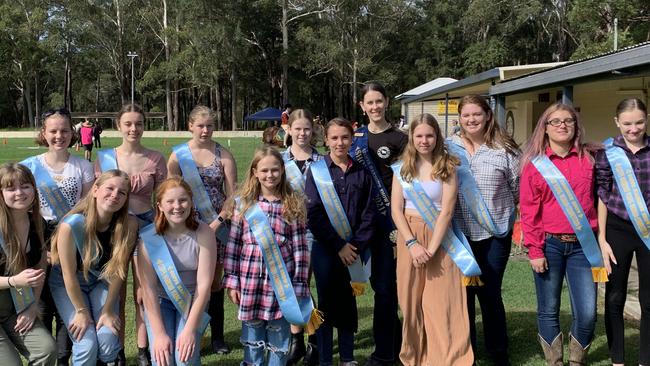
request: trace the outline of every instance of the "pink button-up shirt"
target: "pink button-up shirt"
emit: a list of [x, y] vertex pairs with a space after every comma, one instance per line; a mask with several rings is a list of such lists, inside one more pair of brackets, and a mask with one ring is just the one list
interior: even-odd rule
[[[524, 244], [529, 250], [528, 255], [530, 259], [544, 258], [545, 233], [550, 233], [554, 234], [575, 233], [547, 183], [533, 164], [529, 163], [523, 168], [520, 184], [520, 209], [522, 230], [524, 234]], [[597, 215], [594, 185], [594, 169], [593, 164], [587, 156], [579, 157], [574, 147], [567, 156], [561, 157], [555, 154], [551, 149], [547, 147], [546, 154], [552, 162], [567, 179], [577, 198], [593, 230], [597, 230]]]

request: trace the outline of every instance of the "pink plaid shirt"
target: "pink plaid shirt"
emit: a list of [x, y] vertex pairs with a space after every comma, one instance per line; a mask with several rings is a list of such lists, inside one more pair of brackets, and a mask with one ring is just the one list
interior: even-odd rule
[[[243, 321], [254, 320], [275, 320], [283, 317], [272, 287], [262, 253], [252, 234], [251, 229], [239, 210], [235, 209], [232, 219], [232, 224], [230, 234], [225, 253], [223, 287], [240, 291], [240, 301], [238, 318]], [[266, 213], [283, 257], [287, 271], [292, 278], [293, 287], [297, 297], [310, 297], [310, 291], [307, 283], [310, 255], [307, 243], [306, 223], [288, 222], [282, 219], [282, 201], [271, 202], [259, 196], [258, 203], [262, 211]]]

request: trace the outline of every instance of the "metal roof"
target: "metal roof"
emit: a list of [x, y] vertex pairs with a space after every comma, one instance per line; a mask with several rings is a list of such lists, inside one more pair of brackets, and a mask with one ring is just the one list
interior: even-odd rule
[[422, 94], [410, 97], [402, 101], [403, 104], [406, 104], [415, 101], [421, 100], [434, 95], [448, 92], [448, 91], [456, 89], [486, 81], [489, 81], [496, 78], [499, 78], [500, 72], [498, 68], [494, 68], [478, 74], [472, 75], [464, 79], [459, 80], [442, 86], [431, 90]]
[[562, 84], [579, 79], [604, 73], [609, 73], [626, 68], [644, 65], [650, 65], [650, 42], [645, 42], [637, 45], [583, 59], [570, 62], [556, 67], [535, 72], [531, 74], [515, 78], [490, 87], [489, 91], [491, 95], [508, 94], [538, 87], [556, 84]]
[[446, 77], [440, 77], [421, 85], [407, 91], [396, 96], [394, 99], [398, 100], [410, 97], [419, 95], [451, 83], [457, 81], [457, 79]]

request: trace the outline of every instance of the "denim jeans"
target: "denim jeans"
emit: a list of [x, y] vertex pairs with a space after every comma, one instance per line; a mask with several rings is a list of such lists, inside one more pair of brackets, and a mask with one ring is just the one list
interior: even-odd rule
[[398, 360], [402, 341], [401, 332], [402, 326], [397, 314], [398, 308], [396, 274], [396, 262], [393, 246], [384, 230], [378, 230], [375, 240], [370, 246], [372, 264], [370, 282], [374, 292], [373, 325], [373, 334], [375, 349], [370, 357], [374, 360], [382, 362], [394, 362]]
[[240, 340], [244, 348], [244, 359], [241, 365], [256, 366], [266, 365], [271, 366], [282, 366], [286, 365], [290, 338], [290, 326], [285, 318], [282, 318], [268, 321], [260, 320], [242, 321], [242, 334]]
[[483, 330], [486, 350], [492, 358], [499, 359], [506, 358], [508, 353], [508, 340], [505, 311], [502, 296], [502, 281], [507, 264], [512, 243], [512, 232], [502, 238], [492, 237], [478, 241], [469, 241], [472, 250], [482, 273], [481, 279], [485, 286], [466, 286], [467, 294], [468, 313], [470, 322], [470, 335], [473, 349], [476, 354], [477, 346], [475, 316], [475, 297], [477, 297], [480, 305], [483, 323]]
[[[333, 327], [326, 323], [323, 323], [316, 332], [318, 342], [319, 358], [319, 366], [333, 366]], [[337, 329], [338, 337], [338, 345], [340, 358], [340, 362], [349, 362], [354, 360], [354, 334], [351, 330]]]
[[537, 316], [539, 332], [543, 339], [550, 345], [560, 332], [559, 314], [563, 281], [566, 276], [573, 317], [571, 327], [571, 334], [584, 348], [591, 343], [593, 337], [596, 319], [596, 306], [597, 288], [592, 276], [591, 266], [584, 254], [580, 243], [564, 242], [552, 237], [547, 237], [544, 251], [549, 270], [542, 273], [534, 273], [538, 306]]
[[[115, 361], [121, 348], [118, 336], [104, 326], [95, 331], [95, 325], [91, 325], [86, 330], [80, 341], [72, 339], [72, 365], [95, 365], [98, 360], [107, 363]], [[77, 271], [77, 279], [85, 303], [95, 323], [99, 318], [108, 294], [108, 284], [91, 273], [87, 276], [89, 280], [85, 280], [82, 271]], [[55, 264], [51, 270], [49, 281], [50, 290], [58, 311], [66, 327], [69, 328], [71, 322], [76, 314], [75, 308], [69, 298], [65, 288], [61, 267]], [[119, 314], [119, 299], [113, 304], [115, 314]]]
[[[201, 339], [202, 335], [197, 335], [197, 343], [192, 357], [185, 363], [180, 361], [179, 356], [180, 356], [176, 351], [176, 339], [183, 329], [185, 322], [183, 318], [171, 301], [169, 299], [158, 297], [161, 317], [165, 330], [171, 340], [174, 349], [170, 366], [176, 365], [181, 366], [188, 365], [197, 366], [201, 365], [200, 354]], [[153, 333], [146, 310], [145, 311], [145, 324], [147, 329], [147, 333], [149, 345], [153, 345], [155, 336]], [[151, 347], [152, 364], [155, 366], [153, 351], [153, 347]]]

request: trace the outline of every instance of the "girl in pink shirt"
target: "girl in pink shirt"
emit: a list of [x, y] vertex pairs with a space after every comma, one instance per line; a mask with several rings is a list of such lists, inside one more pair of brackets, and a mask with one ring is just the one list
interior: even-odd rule
[[576, 234], [546, 181], [531, 160], [539, 156], [547, 157], [568, 182], [585, 214], [592, 231], [597, 230], [597, 215], [595, 207], [593, 153], [596, 147], [583, 143], [584, 133], [575, 110], [569, 105], [557, 103], [547, 108], [540, 118], [523, 154], [520, 194], [521, 223], [524, 234], [524, 244], [529, 250], [528, 254], [534, 274], [538, 306], [537, 318], [540, 342], [548, 365], [562, 364], [563, 341], [559, 320], [559, 312], [562, 286], [565, 276], [568, 285], [573, 316], [569, 338], [570, 364], [585, 364], [587, 351], [592, 341], [596, 318], [596, 285], [592, 277], [592, 268], [582, 248], [589, 244], [577, 240]]

